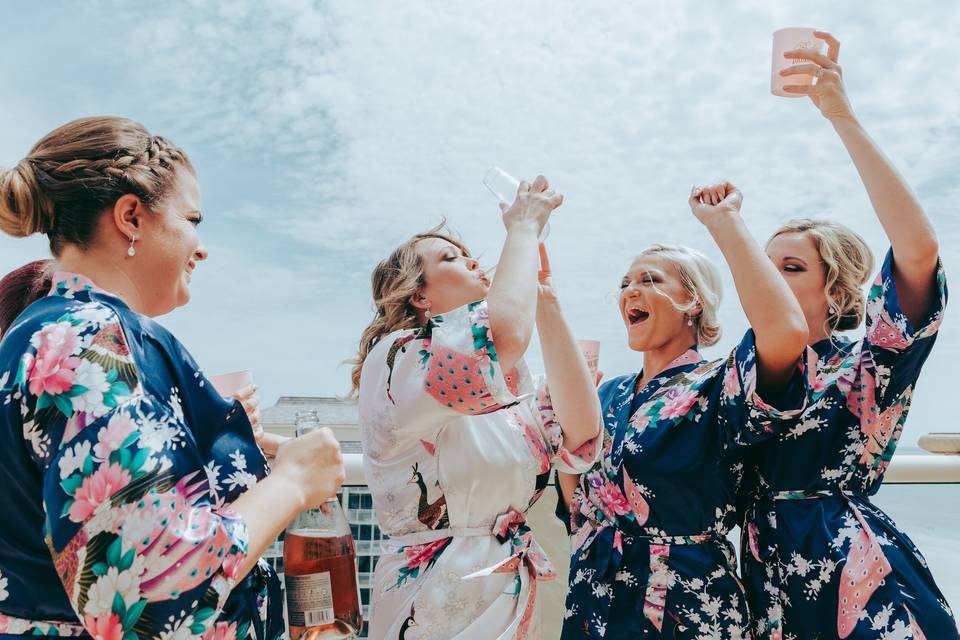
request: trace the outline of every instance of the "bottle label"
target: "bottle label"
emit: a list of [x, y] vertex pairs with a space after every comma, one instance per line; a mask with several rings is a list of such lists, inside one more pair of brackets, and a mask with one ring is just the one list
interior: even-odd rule
[[333, 623], [335, 619], [333, 604], [333, 593], [331, 585], [331, 577], [329, 571], [313, 574], [299, 576], [285, 575], [285, 582], [290, 627], [309, 627], [326, 624]]

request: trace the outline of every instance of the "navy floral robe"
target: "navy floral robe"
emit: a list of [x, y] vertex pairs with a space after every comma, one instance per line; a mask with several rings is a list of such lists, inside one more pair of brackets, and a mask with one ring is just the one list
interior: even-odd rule
[[112, 640], [143, 638], [273, 639], [284, 631], [278, 579], [262, 562], [245, 578], [238, 581], [238, 568], [247, 556], [247, 526], [228, 505], [268, 471], [242, 407], [219, 396], [180, 343], [157, 323], [130, 310], [120, 299], [101, 291], [81, 275], [57, 273], [51, 292], [24, 311], [0, 342], [0, 564], [0, 634], [86, 636]]
[[[750, 621], [743, 587], [737, 576], [735, 553], [726, 536], [737, 521], [736, 497], [744, 471], [741, 455], [743, 447], [773, 436], [776, 424], [792, 415], [773, 408], [756, 395], [755, 346], [751, 331], [726, 361], [707, 362], [692, 348], [635, 394], [639, 373], [606, 381], [599, 390], [605, 425], [603, 456], [591, 471], [581, 476], [569, 516], [573, 551], [562, 639], [569, 640], [584, 638], [631, 639], [638, 638], [749, 639]], [[568, 515], [561, 496], [557, 515]], [[792, 384], [803, 385], [798, 375]]]
[[889, 252], [869, 293], [866, 308], [866, 335], [858, 341], [827, 339], [809, 348], [804, 366], [814, 377], [805, 411], [789, 420], [789, 429], [759, 448], [747, 483], [752, 485], [741, 539], [743, 570], [758, 638], [788, 640], [829, 637], [888, 640], [948, 640], [960, 637], [950, 610], [914, 543], [869, 499], [879, 488], [903, 428], [921, 368], [930, 352], [943, 316], [947, 293], [944, 271], [938, 266], [934, 300], [926, 318], [914, 328], [900, 308], [893, 276], [893, 254]]

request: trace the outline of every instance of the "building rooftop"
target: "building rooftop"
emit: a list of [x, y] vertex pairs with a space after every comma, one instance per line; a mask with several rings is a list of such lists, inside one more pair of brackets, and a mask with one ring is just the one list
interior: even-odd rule
[[275, 405], [261, 409], [261, 421], [265, 429], [281, 427], [290, 427], [294, 425], [296, 413], [302, 411], [315, 410], [322, 426], [349, 426], [356, 427], [358, 423], [358, 409], [356, 401], [330, 397], [310, 397], [282, 396]]

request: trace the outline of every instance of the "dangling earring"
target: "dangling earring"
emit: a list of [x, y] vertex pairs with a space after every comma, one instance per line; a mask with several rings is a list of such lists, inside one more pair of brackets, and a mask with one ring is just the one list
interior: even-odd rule
[[688, 316], [687, 317], [687, 321], [686, 325], [691, 327], [693, 326], [693, 322], [692, 317]]
[[128, 257], [133, 257], [136, 255], [136, 251], [134, 245], [136, 238], [132, 236], [128, 239], [130, 239], [130, 244], [127, 253]]
[[835, 315], [839, 312], [838, 311], [837, 307], [834, 305], [830, 305], [828, 309], [828, 315], [833, 316], [831, 315]]
[[425, 319], [429, 322], [432, 316], [430, 309], [430, 306], [428, 305], [425, 310], [424, 312], [425, 316]]

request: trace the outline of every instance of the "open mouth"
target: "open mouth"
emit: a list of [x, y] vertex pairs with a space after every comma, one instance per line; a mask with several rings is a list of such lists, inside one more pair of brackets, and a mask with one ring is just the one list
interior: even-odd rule
[[626, 308], [626, 317], [631, 327], [636, 326], [646, 321], [649, 317], [650, 313], [638, 307]]

